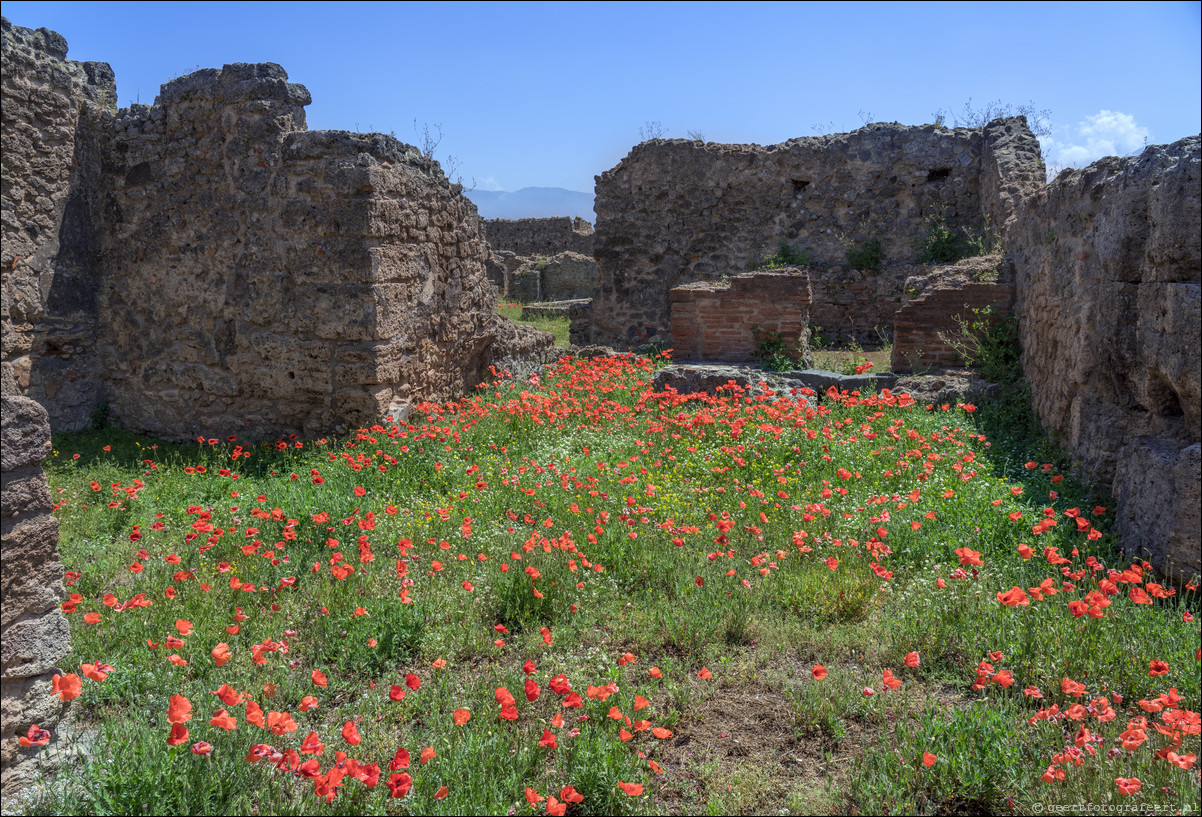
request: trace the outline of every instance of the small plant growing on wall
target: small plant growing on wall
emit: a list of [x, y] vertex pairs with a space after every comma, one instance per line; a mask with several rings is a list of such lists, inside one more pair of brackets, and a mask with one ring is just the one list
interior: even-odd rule
[[812, 252], [808, 248], [798, 249], [788, 244], [785, 238], [780, 238], [776, 252], [762, 256], [758, 262], [753, 261], [751, 269], [766, 270], [771, 270], [794, 266], [805, 267], [812, 266], [815, 262]]
[[922, 264], [939, 264], [954, 263], [963, 259], [999, 252], [1000, 248], [988, 225], [982, 230], [973, 231], [963, 227], [957, 231], [947, 224], [945, 212], [941, 209], [927, 218], [927, 233], [915, 243], [916, 253], [915, 262]]
[[856, 245], [848, 245], [845, 251], [846, 262], [851, 269], [879, 271], [883, 266], [885, 259], [885, 253], [879, 238], [870, 238]]
[[753, 331], [756, 343], [754, 355], [756, 362], [761, 368], [771, 371], [789, 371], [797, 368], [797, 362], [789, 355], [790, 350], [786, 342], [778, 331], [763, 330], [757, 327]]

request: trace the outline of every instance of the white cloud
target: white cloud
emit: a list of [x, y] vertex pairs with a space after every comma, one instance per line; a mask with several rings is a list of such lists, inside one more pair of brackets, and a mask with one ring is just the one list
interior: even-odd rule
[[476, 189], [487, 191], [503, 191], [503, 189], [492, 175], [483, 179], [474, 179]]
[[1088, 116], [1074, 127], [1068, 126], [1041, 140], [1044, 156], [1050, 172], [1067, 167], [1082, 167], [1105, 156], [1124, 156], [1139, 150], [1147, 141], [1151, 134], [1148, 128], [1138, 125], [1133, 116], [1121, 112], [1102, 110], [1096, 114]]

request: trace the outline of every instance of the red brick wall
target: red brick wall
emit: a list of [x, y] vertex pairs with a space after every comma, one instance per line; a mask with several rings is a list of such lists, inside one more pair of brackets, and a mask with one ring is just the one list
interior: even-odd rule
[[939, 335], [955, 336], [960, 329], [955, 316], [959, 316], [971, 322], [980, 318], [971, 310], [992, 307], [994, 317], [1009, 315], [1014, 294], [1013, 286], [988, 283], [973, 283], [960, 288], [931, 289], [925, 292], [918, 298], [903, 305], [894, 316], [894, 341], [891, 360], [894, 372], [921, 371], [929, 367], [942, 368], [963, 365], [964, 361]]
[[755, 360], [756, 332], [779, 332], [791, 355], [801, 359], [809, 349], [806, 338], [811, 300], [811, 290], [808, 272], [798, 269], [785, 272], [754, 272], [734, 276], [729, 284], [711, 283], [686, 285], [669, 290], [674, 359], [719, 362], [749, 362]]

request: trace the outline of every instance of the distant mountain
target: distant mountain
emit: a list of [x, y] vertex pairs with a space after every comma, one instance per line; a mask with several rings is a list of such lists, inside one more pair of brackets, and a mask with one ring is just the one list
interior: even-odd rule
[[528, 187], [515, 191], [496, 191], [474, 190], [465, 194], [476, 205], [481, 216], [486, 219], [501, 218], [507, 219], [536, 218], [559, 216], [580, 217], [595, 223], [594, 194], [551, 187]]

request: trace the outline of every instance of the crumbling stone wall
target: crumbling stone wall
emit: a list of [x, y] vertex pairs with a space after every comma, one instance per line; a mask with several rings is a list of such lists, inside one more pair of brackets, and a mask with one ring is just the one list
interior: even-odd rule
[[111, 74], [64, 60], [65, 42], [53, 32], [34, 32], [4, 23], [4, 379], [16, 389], [48, 403], [54, 428], [79, 428], [105, 399], [122, 426], [172, 439], [231, 434], [325, 433], [387, 415], [403, 417], [414, 400], [443, 400], [463, 393], [487, 374], [489, 365], [520, 350], [539, 352], [552, 338], [496, 317], [485, 277], [486, 246], [476, 208], [419, 151], [384, 135], [305, 131], [304, 109], [310, 95], [276, 64], [238, 64], [195, 72], [166, 84], [154, 106], [136, 105], [115, 115], [92, 111], [113, 89]]
[[239, 64], [197, 72], [165, 85], [155, 106], [125, 111], [113, 121], [113, 157], [104, 177], [114, 203], [106, 210], [105, 249], [119, 271], [106, 279], [101, 300], [107, 318], [99, 349], [113, 387], [113, 415], [121, 425], [171, 437], [235, 432], [247, 424], [252, 435], [289, 428], [310, 433], [387, 414], [402, 415], [409, 401], [459, 395], [478, 380], [479, 358], [490, 341], [491, 303], [483, 279], [484, 246], [474, 208], [419, 151], [386, 136], [304, 131], [305, 88], [290, 83], [280, 66]]
[[598, 265], [598, 287], [590, 314], [591, 340], [625, 349], [669, 331], [668, 290], [685, 283], [715, 279], [742, 271], [776, 248], [781, 238], [798, 249], [809, 249], [818, 265], [842, 264], [847, 250], [874, 238], [882, 243], [886, 266], [911, 262], [915, 243], [927, 233], [929, 217], [941, 214], [952, 229], [1004, 228], [1011, 215], [1015, 197], [1042, 184], [1043, 166], [1038, 143], [1022, 117], [998, 120], [976, 130], [875, 124], [847, 134], [801, 138], [773, 146], [708, 144], [682, 140], [653, 140], [637, 145], [623, 161], [597, 178], [595, 255]]
[[772, 337], [784, 344], [784, 353], [799, 363], [799, 369], [810, 365], [809, 344], [809, 308], [811, 301], [811, 288], [808, 271], [798, 268], [787, 268], [780, 271], [746, 273], [735, 276], [726, 282], [699, 282], [674, 288], [670, 292], [670, 301], [674, 358], [683, 361], [698, 360], [721, 362], [751, 362], [756, 359], [762, 337]]
[[102, 198], [98, 182], [101, 148], [99, 123], [107, 111], [115, 110], [116, 90], [114, 75], [108, 64], [66, 60], [67, 42], [58, 34], [43, 28], [36, 31], [14, 25], [0, 17], [0, 83], [3, 95], [1, 137], [3, 173], [0, 177], [0, 264], [3, 274], [0, 303], [0, 379], [15, 393], [28, 394], [46, 407], [56, 428], [76, 429], [85, 426], [105, 391], [92, 341], [95, 334], [98, 282], [96, 225]]
[[0, 546], [2, 550], [2, 572], [0, 602], [0, 763], [3, 793], [7, 794], [21, 784], [31, 763], [34, 750], [22, 749], [16, 741], [34, 724], [50, 730], [58, 721], [60, 700], [51, 693], [55, 664], [70, 651], [70, 627], [58, 605], [64, 600], [63, 569], [57, 551], [58, 527], [49, 490], [40, 464], [50, 452], [50, 429], [47, 411], [32, 399], [7, 393], [0, 400]]
[[1000, 254], [967, 259], [955, 264], [926, 269], [906, 280], [904, 287], [907, 299], [894, 316], [893, 346], [891, 352], [891, 368], [896, 372], [922, 372], [932, 369], [965, 366], [966, 362], [948, 339], [955, 340], [962, 332], [961, 322], [968, 326], [991, 323], [1010, 316], [1014, 299], [1013, 270], [1004, 264]]
[[594, 228], [588, 221], [579, 217], [564, 217], [505, 219], [491, 219], [484, 222], [485, 238], [494, 251], [506, 251], [523, 257], [548, 256], [568, 251], [591, 257], [593, 252]]
[[858, 270], [840, 266], [808, 270], [814, 297], [810, 306], [810, 324], [824, 340], [832, 342], [855, 341], [866, 346], [878, 345], [893, 336], [894, 315], [905, 300], [904, 282], [923, 267], [913, 265], [890, 265], [878, 270]]
[[1145, 552], [1157, 567], [1175, 569], [1180, 580], [1200, 571], [1200, 338], [1202, 278], [1202, 138], [1192, 136], [1169, 145], [1149, 147], [1139, 157], [1105, 158], [1084, 169], [1063, 172], [1055, 181], [1022, 203], [1011, 231], [1009, 248], [1015, 267], [1024, 370], [1032, 390], [1034, 407], [1046, 429], [1061, 437], [1087, 478], [1111, 491], [1118, 501], [1118, 525], [1124, 545], [1134, 553]]

